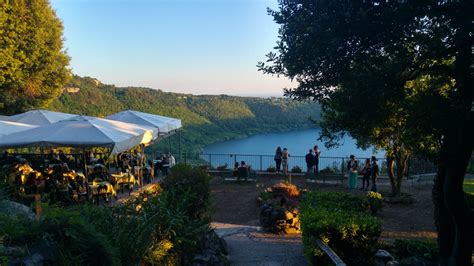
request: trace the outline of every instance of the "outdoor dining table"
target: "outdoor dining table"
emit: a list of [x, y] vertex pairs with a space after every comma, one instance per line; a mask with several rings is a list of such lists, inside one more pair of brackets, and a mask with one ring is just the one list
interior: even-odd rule
[[134, 175], [129, 173], [124, 173], [121, 172], [117, 173], [111, 174], [112, 178], [115, 180], [115, 190], [119, 190], [120, 187], [121, 189], [124, 185], [128, 185], [130, 189], [131, 190], [133, 186], [134, 185], [138, 182], [137, 181]]
[[[106, 195], [110, 194], [111, 195], [115, 197], [117, 196], [116, 192], [112, 184], [106, 181], [93, 181], [93, 182], [89, 184], [89, 187], [91, 196], [96, 196], [105, 194]], [[99, 190], [99, 188], [105, 188], [105, 190]]]

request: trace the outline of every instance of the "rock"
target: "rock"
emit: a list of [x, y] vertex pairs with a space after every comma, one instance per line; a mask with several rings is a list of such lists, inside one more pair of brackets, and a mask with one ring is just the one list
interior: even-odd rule
[[31, 220], [34, 219], [35, 215], [31, 209], [27, 206], [16, 202], [6, 200], [0, 201], [0, 211], [9, 215], [18, 215], [23, 216]]
[[374, 259], [383, 261], [385, 263], [389, 261], [394, 260], [393, 256], [387, 251], [382, 249], [380, 249], [376, 252], [375, 257], [376, 258]]
[[193, 262], [201, 263], [205, 263], [209, 262], [209, 261], [211, 258], [211, 254], [207, 253], [208, 252], [204, 252], [200, 254], [196, 254], [193, 259]]

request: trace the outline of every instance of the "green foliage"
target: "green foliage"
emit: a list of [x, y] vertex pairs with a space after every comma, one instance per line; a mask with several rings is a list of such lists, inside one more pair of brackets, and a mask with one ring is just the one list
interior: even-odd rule
[[61, 21], [56, 17], [55, 13], [47, 0], [22, 0], [18, 1], [0, 1], [0, 8], [0, 109], [0, 113], [9, 115], [33, 109], [47, 106], [51, 101], [59, 96], [61, 88], [70, 76], [69, 70], [65, 67], [69, 64], [69, 59], [63, 49], [62, 31], [63, 29]]
[[469, 194], [474, 195], [474, 180], [472, 179], [466, 179], [464, 182], [463, 188], [465, 193]]
[[181, 132], [180, 136], [177, 134], [153, 146], [149, 150], [170, 151], [177, 154], [180, 139], [182, 152], [196, 152], [205, 145], [216, 142], [265, 132], [284, 131], [314, 127], [314, 123], [308, 118], [319, 119], [319, 105], [312, 103], [302, 103], [287, 99], [279, 98], [266, 99], [262, 98], [240, 97], [221, 95], [195, 95], [171, 93], [145, 88], [130, 87], [126, 88], [119, 88], [112, 85], [101, 84], [98, 80], [91, 78], [74, 76], [68, 84], [69, 88], [79, 88], [79, 92], [63, 92], [57, 101], [53, 102], [51, 106], [53, 110], [87, 115], [104, 116], [127, 109], [131, 109], [183, 119], [184, 128]]
[[276, 172], [276, 166], [272, 165], [268, 167], [266, 171], [268, 172], [272, 172], [272, 173]]
[[89, 225], [79, 212], [55, 207], [50, 207], [45, 209], [44, 215], [38, 220], [31, 220], [18, 216], [2, 216], [0, 220], [0, 234], [6, 238], [6, 243], [10, 246], [24, 246], [30, 249], [34, 247], [41, 250], [48, 249], [52, 254], [51, 262], [57, 265], [115, 265], [119, 264], [117, 252], [110, 241], [102, 234], [95, 229], [95, 227]]
[[294, 173], [302, 173], [302, 171], [301, 167], [300, 167], [296, 165], [292, 167], [291, 172]]
[[383, 207], [383, 201], [382, 194], [381, 194], [377, 192], [369, 191], [367, 194], [367, 198], [369, 205], [370, 209], [374, 215], [376, 213]]
[[[170, 201], [170, 208], [176, 208], [183, 207], [186, 211], [187, 215], [192, 218], [204, 218], [208, 211], [209, 198], [210, 194], [209, 186], [210, 176], [206, 171], [198, 167], [193, 167], [186, 164], [176, 164], [173, 168], [170, 174], [162, 180], [162, 185], [164, 192], [163, 194], [169, 193], [171, 198], [182, 198], [181, 202], [179, 201]], [[183, 206], [178, 206], [178, 204], [183, 204]]]
[[202, 248], [207, 235], [211, 230], [209, 223], [209, 176], [206, 171], [186, 165], [177, 164], [163, 182], [163, 190], [159, 185], [155, 185], [122, 204], [112, 207], [89, 205], [80, 205], [64, 209], [45, 206], [45, 212], [40, 220], [30, 220], [21, 216], [0, 214], [0, 236], [4, 236], [6, 246], [48, 246], [54, 254], [51, 263], [62, 265], [137, 265], [141, 263], [156, 265], [179, 265], [190, 264], [193, 254]]
[[328, 259], [314, 241], [320, 239], [339, 255], [343, 261], [351, 265], [365, 265], [371, 260], [373, 253], [377, 247], [377, 242], [381, 232], [381, 222], [376, 218], [366, 214], [367, 206], [367, 200], [363, 197], [359, 197], [344, 193], [324, 192], [314, 192], [305, 194], [301, 205], [300, 212], [301, 225], [303, 233], [303, 239], [305, 254], [311, 262], [320, 264], [329, 263]]
[[401, 260], [406, 258], [415, 257], [422, 258], [432, 262], [436, 262], [438, 256], [438, 252], [437, 243], [433, 240], [429, 239], [423, 240], [396, 239], [395, 239], [393, 246], [390, 250], [397, 260]]

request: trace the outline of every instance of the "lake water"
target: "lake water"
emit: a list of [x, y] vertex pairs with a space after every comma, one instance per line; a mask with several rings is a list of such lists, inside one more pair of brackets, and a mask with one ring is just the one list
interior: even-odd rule
[[[215, 166], [227, 163], [230, 167], [236, 161], [245, 161], [253, 166], [257, 169], [262, 168], [262, 170], [273, 164], [274, 166], [273, 156], [277, 147], [286, 148], [289, 150], [290, 156], [295, 158], [290, 158], [290, 167], [297, 165], [305, 169], [304, 158], [300, 157], [305, 155], [314, 145], [318, 145], [321, 151], [320, 169], [327, 167], [331, 167], [340, 168], [343, 163], [342, 158], [346, 158], [353, 154], [360, 158], [368, 158], [374, 155], [380, 158], [384, 156], [383, 152], [373, 153], [372, 149], [364, 150], [357, 148], [355, 140], [347, 135], [342, 141], [339, 147], [332, 149], [326, 149], [323, 143], [316, 140], [319, 136], [320, 129], [310, 129], [298, 131], [271, 133], [258, 135], [246, 138], [221, 142], [210, 145], [204, 148], [203, 154], [212, 154], [211, 156], [205, 155], [201, 157]], [[234, 156], [214, 155], [215, 154], [236, 154], [239, 156]], [[337, 157], [339, 158], [325, 159], [322, 157]]]

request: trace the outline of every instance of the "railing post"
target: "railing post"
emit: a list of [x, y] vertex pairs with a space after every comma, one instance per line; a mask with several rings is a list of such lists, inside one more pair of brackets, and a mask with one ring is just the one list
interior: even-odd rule
[[262, 162], [262, 155], [260, 155], [260, 171], [263, 171]]
[[341, 160], [341, 174], [344, 174], [344, 157], [342, 157]]
[[210, 153], [209, 155], [209, 167], [211, 170], [212, 166], [212, 160], [211, 162], [212, 158]]

